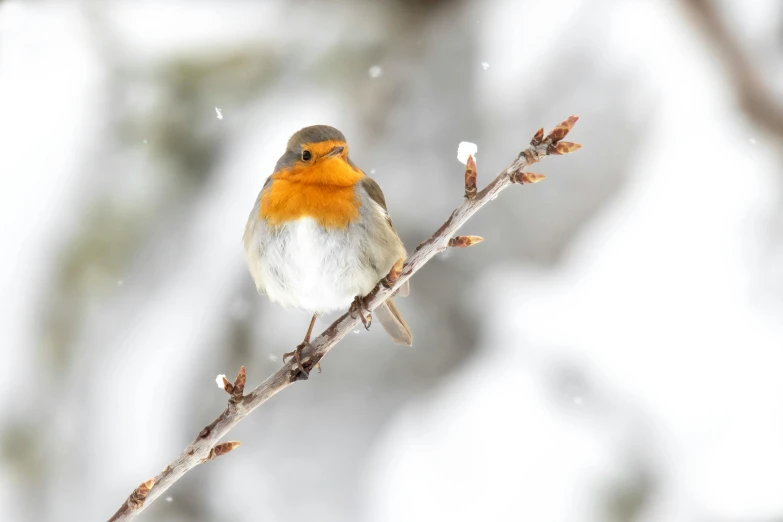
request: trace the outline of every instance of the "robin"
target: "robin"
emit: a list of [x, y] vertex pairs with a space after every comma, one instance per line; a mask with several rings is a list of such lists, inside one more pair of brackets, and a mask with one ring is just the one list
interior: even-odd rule
[[[293, 355], [301, 369], [301, 351], [309, 342], [316, 316], [350, 306], [353, 317], [357, 312], [368, 330], [372, 319], [364, 306], [364, 298], [387, 273], [397, 261], [406, 257], [406, 250], [392, 224], [381, 188], [349, 159], [349, 149], [343, 134], [332, 126], [316, 125], [301, 129], [289, 139], [285, 152], [277, 162], [274, 172], [266, 181], [248, 218], [243, 240], [249, 268], [259, 293], [266, 293], [270, 301], [309, 312], [312, 316], [304, 341], [292, 352], [284, 354], [284, 359]], [[407, 324], [392, 300], [388, 299], [374, 312], [381, 325], [397, 344], [412, 345], [412, 335]], [[408, 295], [407, 282], [396, 295]]]

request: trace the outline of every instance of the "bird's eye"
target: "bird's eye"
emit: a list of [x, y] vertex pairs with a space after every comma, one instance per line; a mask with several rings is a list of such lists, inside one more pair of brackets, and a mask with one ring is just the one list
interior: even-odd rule
[[310, 151], [308, 150], [304, 150], [302, 153], [302, 158], [304, 161], [308, 161], [311, 159], [312, 155]]

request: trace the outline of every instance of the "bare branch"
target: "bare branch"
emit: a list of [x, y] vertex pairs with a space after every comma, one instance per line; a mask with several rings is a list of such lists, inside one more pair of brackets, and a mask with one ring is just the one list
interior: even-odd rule
[[762, 79], [758, 72], [731, 33], [728, 25], [721, 18], [716, 2], [709, 0], [681, 0], [694, 16], [695, 21], [702, 27], [705, 35], [714, 46], [727, 67], [729, 79], [733, 84], [741, 108], [759, 125], [767, 131], [783, 139], [783, 106], [778, 102], [779, 98]]
[[[227, 407], [220, 416], [202, 430], [191, 444], [155, 478], [138, 487], [108, 522], [131, 520], [189, 471], [199, 464], [226, 453], [238, 446], [238, 442], [217, 443], [221, 438], [248, 414], [275, 395], [296, 381], [307, 379], [309, 371], [341, 340], [359, 324], [360, 318], [346, 313], [339, 318], [305, 348], [302, 354], [302, 368], [292, 359], [247, 395], [242, 395], [246, 379], [245, 368], [241, 368], [233, 385], [221, 376], [223, 387], [230, 395]], [[512, 164], [472, 198], [466, 198], [441, 227], [428, 239], [420, 244], [404, 264], [400, 260], [364, 300], [367, 309], [372, 311], [390, 297], [415, 273], [440, 252], [450, 247], [469, 246], [480, 241], [479, 236], [455, 236], [456, 231], [481, 208], [496, 198], [499, 193], [510, 185], [533, 183], [544, 178], [541, 174], [523, 173], [523, 169], [551, 154], [564, 154], [579, 148], [560, 141], [566, 136], [578, 119], [572, 116], [560, 124], [546, 138], [540, 130], [534, 137], [529, 148], [523, 150]]]

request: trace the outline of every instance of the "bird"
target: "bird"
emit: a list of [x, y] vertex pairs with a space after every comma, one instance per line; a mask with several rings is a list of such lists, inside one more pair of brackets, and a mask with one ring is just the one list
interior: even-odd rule
[[[405, 246], [396, 231], [388, 212], [384, 195], [378, 183], [368, 176], [351, 161], [347, 141], [342, 132], [328, 125], [314, 125], [300, 129], [291, 136], [271, 175], [266, 179], [247, 220], [243, 240], [248, 268], [259, 294], [265, 294], [272, 303], [309, 312], [312, 317], [303, 341], [294, 352], [283, 354], [283, 359], [293, 356], [302, 372], [301, 352], [309, 343], [315, 321], [319, 315], [349, 307], [353, 318], [357, 312], [367, 330], [373, 318], [364, 304], [364, 298], [398, 261], [407, 258]], [[377, 319], [395, 343], [411, 346], [412, 332], [393, 300], [389, 298], [374, 311]], [[409, 288], [407, 281], [394, 295], [408, 296]]]

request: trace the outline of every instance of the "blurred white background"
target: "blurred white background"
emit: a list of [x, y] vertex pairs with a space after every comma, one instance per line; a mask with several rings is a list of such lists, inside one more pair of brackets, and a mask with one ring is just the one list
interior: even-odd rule
[[548, 174], [544, 183], [510, 189], [468, 223], [463, 232], [485, 236], [481, 246], [441, 256], [413, 278], [411, 297], [398, 302], [416, 337], [411, 350], [393, 346], [378, 329], [349, 336], [323, 363], [323, 373], [278, 395], [231, 432], [242, 448], [191, 472], [144, 512], [142, 521], [450, 521], [783, 522], [783, 147], [783, 4], [778, 0], [480, 0], [298, 1], [6, 0], [0, 3], [0, 222], [3, 245], [0, 257], [0, 502], [4, 520], [75, 521], [107, 519], [138, 483], [159, 473], [224, 407], [226, 395], [214, 386], [214, 376], [246, 366], [253, 387], [280, 365], [279, 355], [299, 342], [309, 317], [274, 307], [254, 291], [240, 242], [247, 214], [291, 133], [307, 124], [328, 123], [346, 132], [354, 161], [383, 186], [391, 214], [410, 251], [433, 232], [461, 200], [463, 168], [454, 157], [460, 140], [477, 142], [480, 187], [511, 162], [539, 126], [549, 129], [573, 112], [582, 118], [569, 138], [585, 146], [575, 155], [549, 159], [533, 170]]

